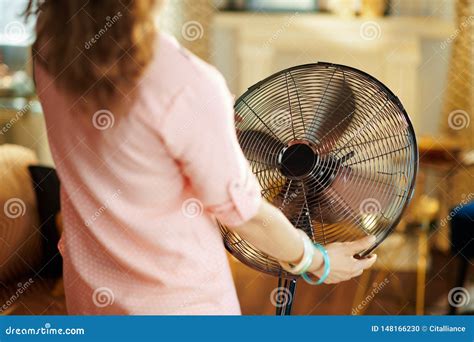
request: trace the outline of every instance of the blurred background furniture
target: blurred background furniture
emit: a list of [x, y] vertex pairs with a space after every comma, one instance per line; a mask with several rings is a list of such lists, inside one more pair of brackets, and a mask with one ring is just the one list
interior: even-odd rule
[[[456, 281], [453, 288], [460, 288], [464, 287], [468, 272], [469, 266], [472, 265], [472, 261], [474, 257], [474, 201], [466, 204], [461, 204], [451, 210], [450, 215], [451, 241], [452, 242], [451, 249], [452, 256], [459, 259], [459, 266], [457, 272]], [[455, 314], [457, 307], [450, 302], [450, 314]]]
[[[464, 153], [474, 150], [474, 37], [474, 0], [457, 0], [455, 4], [456, 14], [455, 24], [457, 29], [447, 42], [453, 46], [449, 61], [449, 70], [446, 90], [444, 94], [444, 104], [440, 124], [441, 136], [455, 142], [460, 145]], [[474, 192], [474, 163], [468, 162], [459, 166], [450, 183], [440, 184], [438, 190], [442, 195], [442, 217], [448, 216], [448, 210], [462, 202], [465, 196]], [[440, 249], [450, 250], [448, 226], [444, 226], [439, 232], [436, 242]]]
[[41, 237], [39, 229], [39, 223], [36, 200], [27, 169], [28, 165], [37, 163], [37, 159], [33, 151], [20, 146], [4, 144], [0, 146], [0, 170], [2, 183], [0, 190], [0, 207], [2, 211], [0, 218], [0, 282], [6, 284], [28, 272], [38, 266], [38, 261], [41, 257]]
[[438, 218], [440, 206], [439, 201], [434, 198], [424, 195], [423, 195], [416, 204], [415, 210], [416, 214], [416, 221], [420, 223], [418, 230], [418, 252], [416, 290], [416, 304], [415, 311], [417, 315], [424, 315], [425, 313], [426, 276], [429, 258], [429, 244], [428, 246], [429, 233], [433, 231], [433, 226]]
[[[54, 184], [54, 175], [49, 168], [49, 173], [39, 173], [43, 168], [37, 167], [38, 161], [33, 151], [18, 145], [2, 144], [0, 148], [0, 170], [2, 182], [0, 189], [0, 207], [2, 211], [0, 218], [0, 314], [65, 314], [65, 302], [61, 283], [62, 271], [57, 247], [58, 235], [56, 224], [52, 225], [59, 208], [59, 183]], [[33, 166], [34, 171], [27, 169]], [[49, 197], [43, 194], [50, 193]], [[32, 174], [38, 177], [31, 177]]]

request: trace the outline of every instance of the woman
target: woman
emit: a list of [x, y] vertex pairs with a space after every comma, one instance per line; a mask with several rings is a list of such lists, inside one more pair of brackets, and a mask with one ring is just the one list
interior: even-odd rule
[[[325, 267], [321, 251], [307, 247], [308, 238], [295, 229], [279, 210], [261, 198], [259, 186], [238, 144], [234, 127], [232, 98], [221, 75], [213, 68], [181, 48], [172, 37], [155, 32], [153, 22], [155, 1], [61, 1], [43, 0], [39, 4], [36, 42], [34, 46], [35, 76], [38, 94], [44, 110], [51, 150], [62, 184], [61, 199], [64, 230], [59, 246], [64, 260], [64, 280], [68, 311], [72, 314], [240, 314], [240, 309], [219, 230], [214, 223], [216, 218], [263, 251], [276, 258], [294, 272], [322, 277]], [[351, 243], [337, 243], [327, 246], [331, 272], [324, 275], [326, 283], [336, 283], [359, 275], [374, 263], [375, 257], [358, 261], [351, 256], [374, 243], [373, 236]], [[28, 12], [33, 12], [37, 4], [31, 0]]]

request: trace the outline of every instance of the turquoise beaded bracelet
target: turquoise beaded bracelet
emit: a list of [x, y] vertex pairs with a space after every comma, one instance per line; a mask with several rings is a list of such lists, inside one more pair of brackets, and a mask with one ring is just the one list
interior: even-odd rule
[[322, 245], [315, 243], [314, 242], [314, 247], [320, 251], [322, 253], [324, 262], [324, 269], [323, 274], [319, 280], [315, 281], [314, 282], [306, 272], [301, 275], [304, 280], [308, 283], [312, 285], [319, 285], [323, 283], [327, 278], [330, 272], [330, 260], [327, 251]]

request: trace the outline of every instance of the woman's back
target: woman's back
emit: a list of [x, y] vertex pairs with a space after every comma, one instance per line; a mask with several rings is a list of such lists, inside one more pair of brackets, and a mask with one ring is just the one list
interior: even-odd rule
[[[87, 112], [79, 104], [80, 96], [65, 96], [48, 73], [37, 62], [35, 73], [38, 92], [45, 114], [51, 150], [62, 184], [61, 198], [64, 232], [60, 245], [64, 259], [65, 285], [69, 312], [75, 314], [109, 313], [114, 314], [239, 314], [240, 311], [220, 234], [211, 215], [202, 209], [209, 207], [221, 220], [238, 224], [255, 214], [260, 199], [253, 176], [248, 174], [248, 167], [235, 139], [232, 102], [222, 77], [214, 69], [182, 49], [171, 37], [158, 35], [154, 58], [132, 93], [122, 95], [129, 98], [118, 106], [113, 104]], [[234, 186], [242, 190], [230, 190]]]

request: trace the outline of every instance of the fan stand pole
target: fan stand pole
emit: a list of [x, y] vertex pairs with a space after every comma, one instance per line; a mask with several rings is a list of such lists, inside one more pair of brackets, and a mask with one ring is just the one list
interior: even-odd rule
[[281, 305], [277, 305], [276, 310], [276, 316], [287, 316], [291, 315], [292, 306], [295, 298], [296, 285], [297, 279], [291, 279], [279, 277], [278, 282], [278, 289], [277, 298], [283, 298]]

